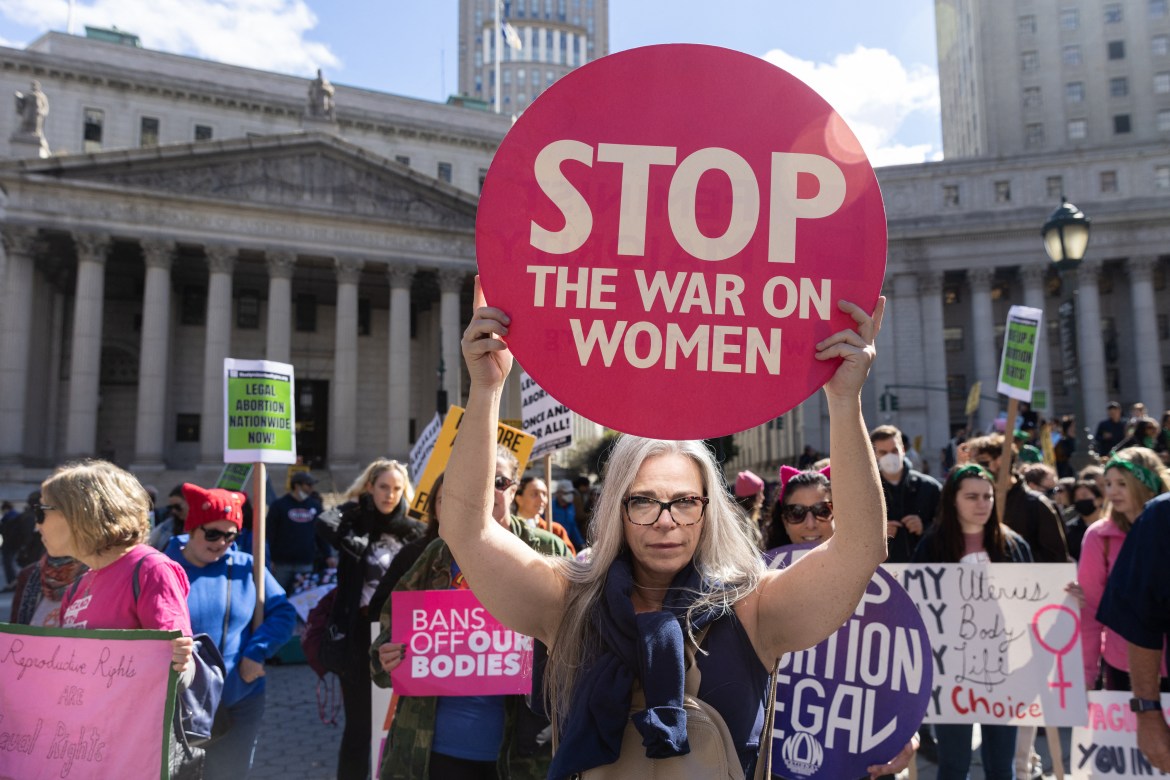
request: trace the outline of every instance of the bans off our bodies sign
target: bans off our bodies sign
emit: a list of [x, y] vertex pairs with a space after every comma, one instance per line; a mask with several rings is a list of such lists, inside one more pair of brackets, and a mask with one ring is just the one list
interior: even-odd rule
[[225, 398], [224, 463], [255, 463], [292, 464], [296, 462], [296, 451], [293, 366], [271, 361], [250, 361], [227, 358], [224, 362]]
[[801, 81], [759, 58], [715, 47], [686, 44], [643, 47], [608, 56], [573, 71], [546, 90], [517, 121], [500, 146], [485, 181], [477, 216], [477, 254], [485, 297], [512, 317], [507, 340], [515, 356], [541, 387], [578, 414], [618, 430], [658, 438], [707, 438], [750, 428], [794, 408], [829, 379], [838, 363], [815, 361], [816, 343], [855, 322], [836, 306], [843, 299], [872, 311], [885, 273], [886, 219], [876, 178], [857, 139], [828, 104]]

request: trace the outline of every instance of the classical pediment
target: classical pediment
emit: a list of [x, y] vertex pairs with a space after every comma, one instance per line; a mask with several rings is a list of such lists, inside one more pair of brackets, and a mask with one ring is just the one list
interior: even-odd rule
[[51, 160], [22, 166], [25, 173], [55, 176], [63, 182], [92, 182], [122, 187], [139, 192], [153, 192], [271, 207], [292, 212], [307, 210], [346, 217], [373, 218], [410, 226], [474, 230], [476, 198], [401, 165], [369, 153], [330, 136], [307, 134], [107, 153]]

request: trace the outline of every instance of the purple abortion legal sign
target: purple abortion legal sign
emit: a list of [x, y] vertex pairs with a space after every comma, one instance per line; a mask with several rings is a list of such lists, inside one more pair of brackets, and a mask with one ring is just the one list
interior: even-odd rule
[[[892, 576], [880, 568], [874, 575], [853, 615], [838, 631], [814, 647], [782, 657], [777, 685], [776, 717], [772, 737], [773, 774], [793, 780], [850, 780], [867, 776], [866, 767], [891, 761], [905, 746], [920, 725], [929, 704], [933, 677], [932, 655], [924, 623], [909, 595]], [[767, 552], [771, 568], [784, 568], [813, 545], [784, 547]]]

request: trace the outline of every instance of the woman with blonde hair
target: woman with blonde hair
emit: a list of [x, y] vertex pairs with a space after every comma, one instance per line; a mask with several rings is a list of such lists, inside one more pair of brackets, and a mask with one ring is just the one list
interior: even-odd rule
[[[1087, 527], [1082, 541], [1077, 580], [1084, 595], [1081, 613], [1084, 673], [1087, 687], [1091, 689], [1099, 678], [1103, 690], [1130, 691], [1129, 668], [1126, 640], [1098, 620], [1097, 613], [1109, 577], [1128, 533], [1147, 502], [1157, 495], [1170, 491], [1170, 474], [1156, 453], [1144, 447], [1130, 447], [1116, 451], [1105, 465], [1104, 516]], [[1163, 661], [1161, 676], [1165, 679], [1167, 671]]]
[[406, 511], [413, 496], [406, 467], [395, 460], [379, 458], [369, 464], [344, 494], [347, 500], [337, 511], [323, 513], [317, 523], [317, 534], [338, 551], [337, 589], [331, 622], [345, 629], [350, 660], [340, 678], [345, 717], [345, 727], [340, 746], [337, 780], [365, 780], [369, 773], [369, 742], [371, 730], [371, 682], [368, 652], [370, 644], [370, 623], [377, 620], [377, 614], [370, 614], [369, 606], [377, 586], [393, 560], [404, 545], [423, 534], [425, 526], [407, 516]]

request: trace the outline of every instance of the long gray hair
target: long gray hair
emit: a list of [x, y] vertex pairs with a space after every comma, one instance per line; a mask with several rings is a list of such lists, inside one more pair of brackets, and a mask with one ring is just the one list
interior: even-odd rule
[[736, 507], [710, 450], [700, 441], [662, 441], [623, 435], [617, 439], [604, 472], [601, 494], [588, 529], [593, 556], [588, 564], [570, 558], [554, 559], [568, 581], [565, 610], [554, 637], [545, 674], [545, 689], [554, 722], [567, 709], [579, 671], [598, 652], [600, 639], [591, 619], [592, 610], [600, 608], [607, 574], [613, 561], [626, 549], [622, 504], [642, 464], [649, 458], [675, 453], [691, 459], [698, 467], [708, 501], [693, 562], [706, 587], [688, 611], [687, 630], [690, 634], [690, 615], [712, 609], [727, 611], [756, 587], [765, 568], [758, 551], [744, 530]]

